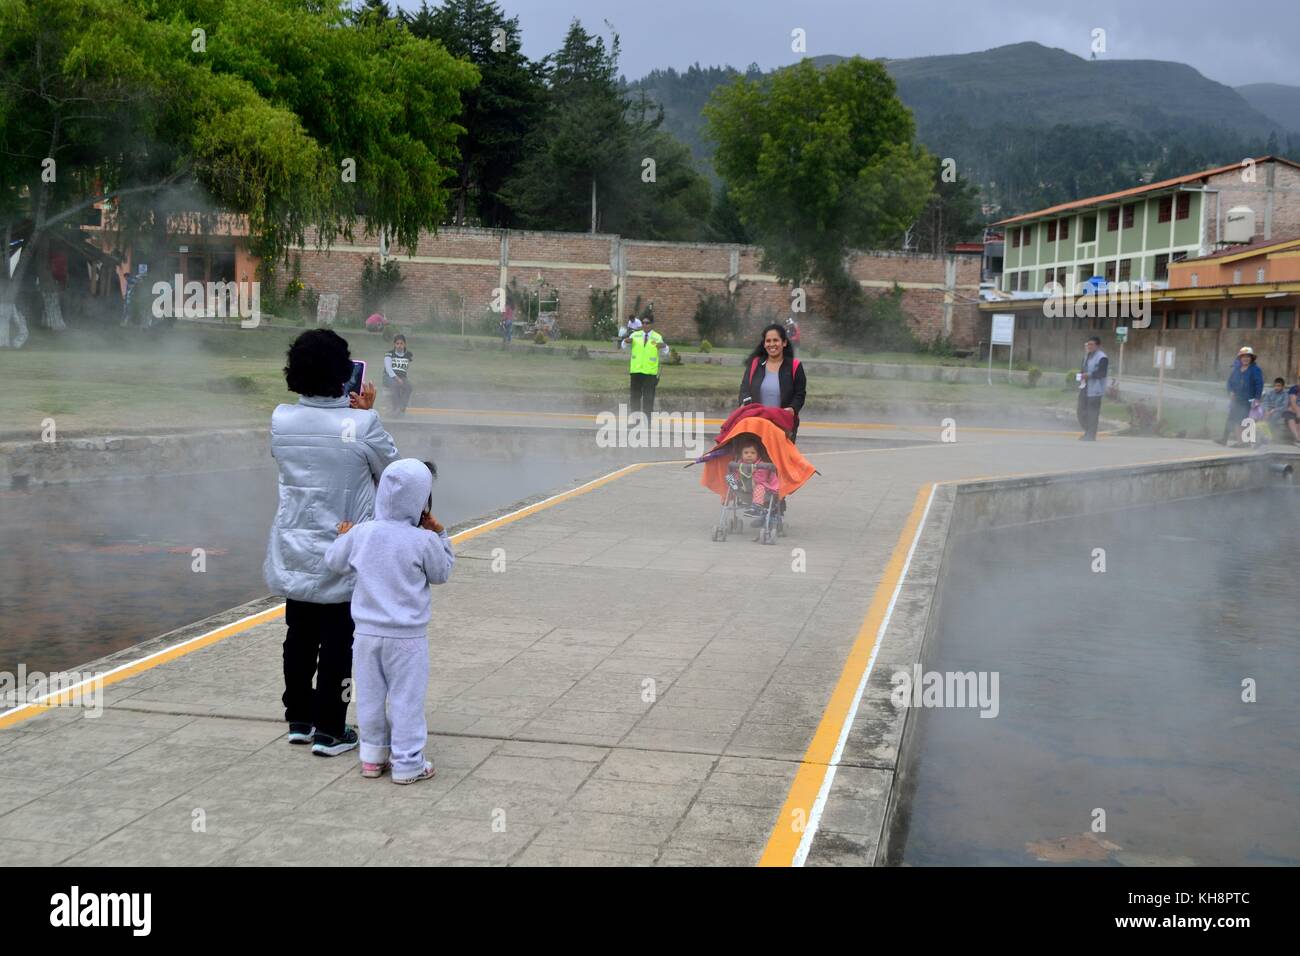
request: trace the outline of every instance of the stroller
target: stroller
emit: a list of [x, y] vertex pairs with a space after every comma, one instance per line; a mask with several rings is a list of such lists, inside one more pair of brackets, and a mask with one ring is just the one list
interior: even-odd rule
[[[756, 542], [773, 546], [784, 533], [784, 499], [804, 484], [817, 470], [799, 453], [784, 427], [772, 418], [779, 418], [779, 410], [755, 408], [745, 417], [732, 416], [716, 439], [714, 448], [695, 462], [706, 465], [700, 482], [721, 497], [721, 511], [718, 523], [713, 528], [713, 541], [725, 541], [729, 533], [739, 532], [744, 528], [747, 509], [757, 509], [759, 513], [753, 517], [752, 526], [757, 528]], [[751, 467], [742, 465], [737, 449], [756, 440], [766, 452], [768, 460], [755, 462]], [[752, 504], [754, 485], [762, 486], [761, 504]]]

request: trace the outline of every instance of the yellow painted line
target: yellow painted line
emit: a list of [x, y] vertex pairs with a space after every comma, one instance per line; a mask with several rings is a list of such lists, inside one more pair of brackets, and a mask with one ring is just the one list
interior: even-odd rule
[[96, 693], [106, 687], [239, 633], [283, 616], [285, 605], [279, 605], [178, 644], [137, 661], [128, 663], [69, 688], [43, 697], [37, 701], [16, 707], [0, 715], [0, 729], [7, 728], [59, 706], [70, 704], [83, 699], [88, 689]]
[[860, 699], [863, 684], [893, 603], [935, 486], [927, 482], [918, 491], [913, 507], [901, 532], [817, 729], [799, 767], [759, 862], [759, 866], [790, 866], [800, 862], [799, 855], [805, 834], [815, 827], [821, 804], [825, 802], [824, 786], [829, 780], [852, 715]]
[[[286, 606], [281, 604], [185, 641], [136, 661], [130, 662], [74, 686], [45, 696], [37, 701], [15, 707], [0, 714], [0, 729], [10, 727], [60, 706], [79, 701], [89, 689], [96, 693], [106, 687], [283, 616]], [[458, 544], [602, 487], [620, 478], [660, 462], [645, 462], [632, 464], [580, 486], [458, 533], [449, 539]]]

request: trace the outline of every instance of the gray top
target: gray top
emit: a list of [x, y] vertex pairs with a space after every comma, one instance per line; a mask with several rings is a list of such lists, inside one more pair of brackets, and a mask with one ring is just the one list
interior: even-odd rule
[[776, 408], [780, 407], [780, 380], [777, 374], [766, 373], [760, 384], [759, 402], [764, 406]]

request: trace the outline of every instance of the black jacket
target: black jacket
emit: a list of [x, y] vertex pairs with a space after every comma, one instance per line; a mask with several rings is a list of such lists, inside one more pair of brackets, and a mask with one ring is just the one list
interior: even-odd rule
[[[797, 371], [792, 372], [793, 360], [787, 356], [783, 361], [779, 371], [781, 408], [793, 408], [797, 420], [805, 402], [806, 390], [806, 378], [802, 362], [800, 362]], [[747, 400], [758, 401], [761, 393], [761, 384], [766, 374], [766, 358], [758, 358], [756, 367], [753, 357], [747, 359], [742, 374], [739, 396], [739, 404], [743, 405]]]

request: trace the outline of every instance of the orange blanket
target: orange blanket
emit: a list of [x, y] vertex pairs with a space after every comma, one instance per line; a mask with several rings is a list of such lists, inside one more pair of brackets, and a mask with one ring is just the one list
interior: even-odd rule
[[[717, 441], [717, 445], [722, 445], [743, 434], [752, 434], [762, 442], [769, 458], [776, 467], [780, 482], [780, 497], [785, 498], [803, 485], [815, 472], [814, 466], [804, 458], [782, 430], [771, 422], [759, 417], [750, 417], [739, 421]], [[727, 491], [726, 477], [728, 464], [732, 459], [726, 454], [704, 462], [704, 470], [701, 476], [701, 484], [725, 498]]]

